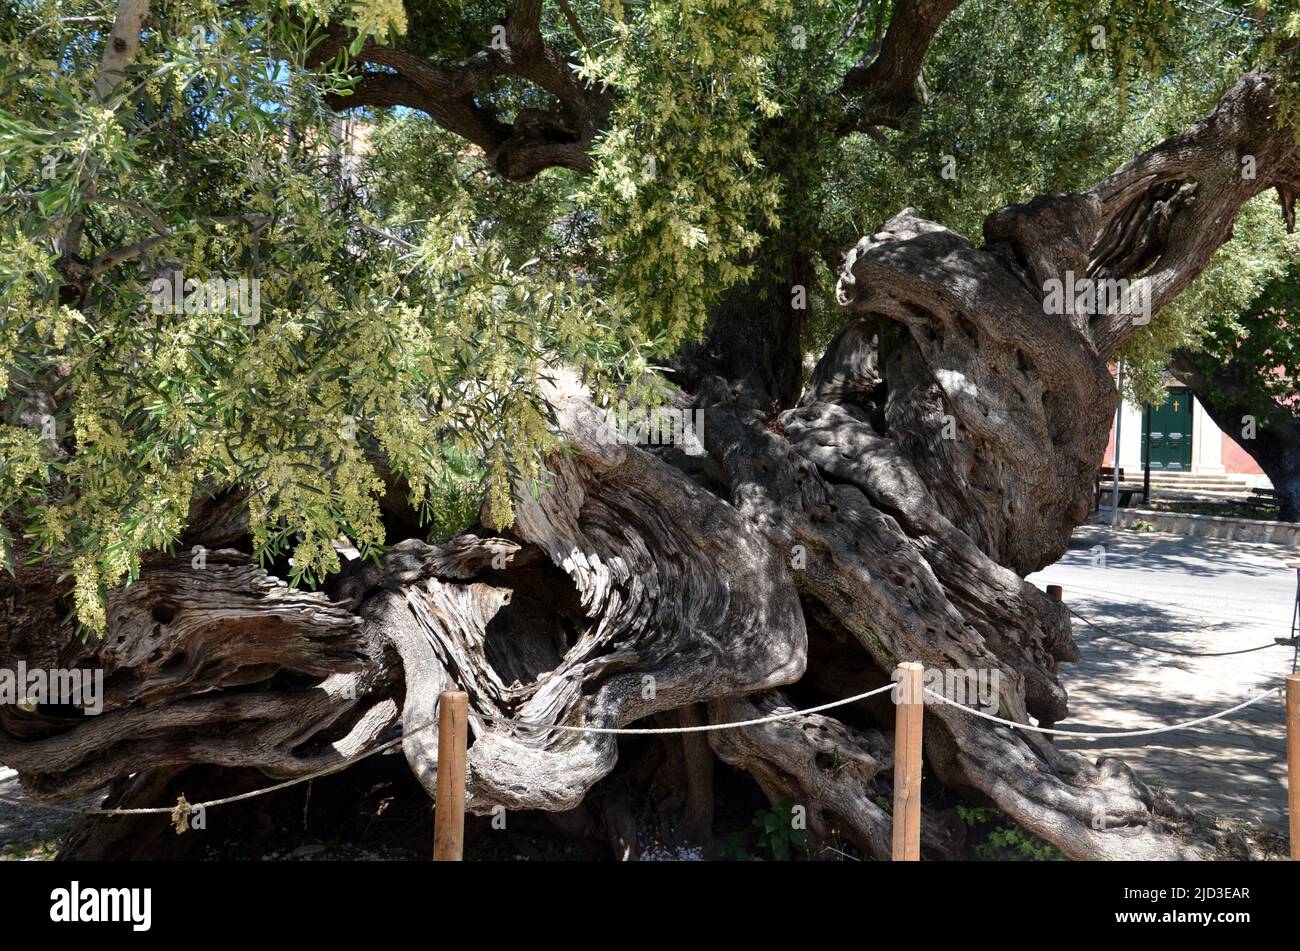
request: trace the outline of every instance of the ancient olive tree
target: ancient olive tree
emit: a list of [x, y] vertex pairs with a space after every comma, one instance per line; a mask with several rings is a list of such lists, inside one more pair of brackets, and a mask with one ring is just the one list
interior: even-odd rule
[[[251, 767], [274, 779], [308, 775], [429, 722], [439, 690], [458, 685], [478, 713], [526, 721], [523, 728], [476, 720], [469, 758], [469, 807], [590, 814], [635, 850], [615, 797], [587, 795], [623, 764], [615, 737], [548, 730], [551, 725], [695, 724], [746, 719], [882, 686], [898, 661], [998, 674], [994, 708], [1010, 720], [1061, 721], [1068, 703], [1058, 664], [1077, 658], [1066, 610], [1022, 579], [1059, 558], [1083, 517], [1117, 397], [1107, 365], [1214, 263], [1241, 210], [1276, 196], [1289, 227], [1300, 177], [1295, 125], [1296, 12], [1282, 6], [1032, 3], [1010, 11], [984, 0], [616, 2], [84, 2], [7, 2], [0, 32], [0, 234], [4, 550], [11, 573], [0, 594], [0, 664], [105, 670], [105, 712], [86, 718], [59, 708], [0, 707], [0, 755], [34, 796], [73, 797], [114, 781], [115, 802], [149, 804], [186, 767]], [[1099, 762], [938, 704], [926, 710], [928, 788], [991, 805], [1073, 857], [1178, 857], [1206, 852], [1166, 821], [1174, 813], [1116, 759]], [[746, 771], [771, 800], [803, 803], [815, 838], [838, 832], [865, 855], [888, 854], [889, 700], [754, 727], [657, 741], [650, 771], [676, 790], [691, 828], [708, 836], [715, 759]], [[607, 409], [620, 401], [702, 417], [701, 446], [611, 440]], [[438, 763], [427, 730], [405, 741], [408, 763], [432, 795]], [[939, 798], [927, 803], [926, 851], [951, 855]], [[983, 232], [977, 242], [925, 216], [931, 207]]]

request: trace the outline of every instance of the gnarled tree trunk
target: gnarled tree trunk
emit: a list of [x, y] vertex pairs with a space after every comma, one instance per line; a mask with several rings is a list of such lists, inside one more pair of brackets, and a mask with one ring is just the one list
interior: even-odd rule
[[[547, 730], [556, 724], [615, 727], [671, 711], [704, 709], [712, 723], [751, 718], [794, 705], [793, 697], [831, 699], [885, 684], [898, 661], [917, 660], [932, 668], [997, 671], [1002, 717], [1059, 721], [1068, 711], [1056, 664], [1075, 658], [1067, 612], [1022, 579], [1060, 557], [1083, 517], [1117, 397], [1106, 364], [1135, 324], [1129, 312], [1047, 313], [1047, 282], [1067, 277], [1132, 280], [1157, 311], [1193, 279], [1229, 234], [1238, 207], [1263, 188], [1278, 187], [1289, 219], [1300, 166], [1291, 133], [1275, 128], [1269, 76], [1252, 72], [1200, 124], [1141, 155], [1084, 195], [1049, 196], [989, 215], [983, 248], [906, 210], [858, 243], [839, 276], [846, 320], [798, 404], [771, 418], [749, 388], [699, 362], [679, 375], [681, 401], [704, 411], [706, 457], [611, 443], [602, 437], [602, 414], [563, 372], [549, 395], [569, 449], [551, 459], [552, 480], [535, 497], [522, 491], [516, 524], [432, 546], [407, 540], [376, 565], [354, 563], [326, 594], [293, 593], [233, 553], [209, 557], [206, 568], [162, 561], [112, 599], [108, 637], [84, 645], [30, 611], [51, 598], [48, 576], [5, 582], [0, 664], [102, 665], [108, 676], [105, 712], [95, 719], [0, 708], [0, 760], [18, 769], [33, 795], [68, 798], [140, 770], [207, 764], [254, 767], [275, 778], [302, 776], [375, 745], [400, 721], [406, 732], [430, 722], [438, 691], [457, 684], [478, 713], [527, 721], [528, 728], [472, 719], [468, 808], [572, 810], [617, 763], [614, 737]], [[1159, 801], [1119, 760], [1097, 762], [943, 704], [927, 707], [926, 756], [933, 776], [951, 791], [988, 802], [1074, 858], [1178, 858], [1205, 854], [1199, 844], [1168, 833]], [[892, 706], [886, 700], [708, 736], [713, 752], [749, 772], [768, 795], [805, 804], [814, 836], [839, 828], [868, 855], [887, 855], [891, 818], [875, 801], [888, 787]], [[431, 730], [405, 741], [410, 766], [432, 795], [437, 765]], [[928, 854], [951, 854], [955, 845], [939, 819], [926, 820]], [[1240, 179], [1239, 155], [1256, 155], [1259, 176]]]

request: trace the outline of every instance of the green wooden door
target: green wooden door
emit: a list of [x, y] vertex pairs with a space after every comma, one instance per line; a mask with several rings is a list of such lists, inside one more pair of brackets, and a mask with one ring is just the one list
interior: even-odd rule
[[[1190, 471], [1192, 448], [1192, 396], [1185, 387], [1170, 387], [1164, 404], [1150, 410], [1150, 462], [1152, 470]], [[1147, 446], [1147, 414], [1143, 413], [1143, 440], [1144, 454]]]

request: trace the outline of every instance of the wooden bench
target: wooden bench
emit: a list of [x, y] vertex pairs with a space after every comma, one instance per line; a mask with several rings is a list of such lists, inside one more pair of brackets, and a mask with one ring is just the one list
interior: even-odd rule
[[[1101, 467], [1098, 472], [1095, 483], [1095, 496], [1094, 511], [1100, 510], [1103, 493], [1109, 494], [1113, 493], [1116, 471], [1114, 467]], [[1125, 470], [1121, 467], [1118, 471], [1118, 477], [1121, 484], [1119, 489], [1120, 507], [1127, 507], [1131, 504], [1132, 498], [1137, 489], [1131, 486], [1125, 486]]]

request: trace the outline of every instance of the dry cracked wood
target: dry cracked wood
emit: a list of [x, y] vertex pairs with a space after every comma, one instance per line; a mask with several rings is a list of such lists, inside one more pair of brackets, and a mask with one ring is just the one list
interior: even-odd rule
[[[728, 506], [649, 453], [601, 441], [602, 418], [572, 384], [553, 393], [553, 406], [577, 453], [554, 458], [551, 486], [522, 500], [512, 534], [544, 559], [510, 563], [469, 580], [432, 578], [405, 591], [368, 601], [363, 609], [369, 623], [394, 637], [408, 673], [405, 718], [412, 725], [431, 719], [438, 690], [453, 681], [469, 692], [476, 711], [544, 725], [559, 723], [614, 727], [686, 705], [793, 682], [803, 674], [807, 639], [794, 585], [765, 538]], [[469, 759], [469, 810], [486, 813], [493, 807], [571, 809], [616, 763], [616, 743], [611, 736], [537, 730], [477, 722]], [[436, 750], [432, 737], [423, 734], [407, 743], [407, 755], [427, 788], [434, 789]], [[483, 544], [471, 537], [452, 544]]]
[[[247, 555], [211, 551], [203, 567], [193, 567], [189, 558], [154, 563], [144, 570], [139, 581], [110, 597], [108, 636], [83, 642], [67, 627], [25, 624], [28, 618], [6, 611], [1, 667], [102, 670], [104, 679], [103, 712], [94, 717], [61, 709], [27, 711], [13, 706], [0, 706], [0, 760], [18, 771], [30, 793], [65, 798], [81, 795], [141, 769], [197, 763], [256, 766], [271, 776], [289, 778], [344, 761], [372, 745], [396, 720], [390, 673], [377, 659], [386, 646], [363, 640], [360, 622], [351, 612], [319, 595], [294, 590], [249, 563]], [[23, 594], [49, 597], [50, 578], [44, 577]]]

